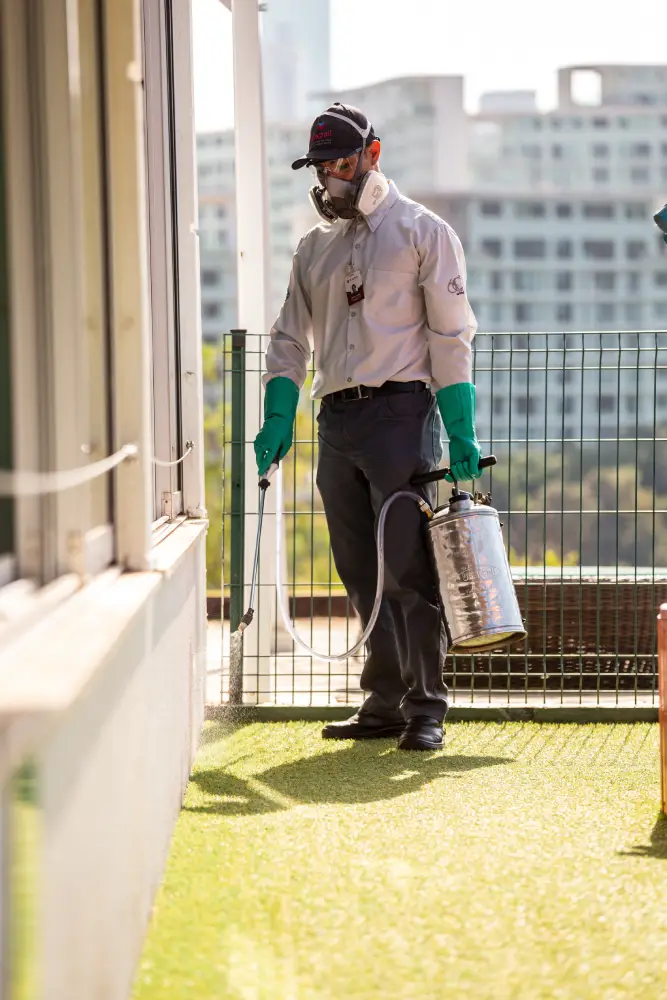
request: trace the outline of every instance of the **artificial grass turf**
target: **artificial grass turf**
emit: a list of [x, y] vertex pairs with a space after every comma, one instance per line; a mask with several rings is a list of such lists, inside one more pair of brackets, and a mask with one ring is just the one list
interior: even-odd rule
[[448, 726], [446, 750], [431, 754], [398, 752], [393, 741], [322, 742], [316, 723], [255, 724], [231, 730], [209, 722], [174, 839], [164, 882], [159, 892], [134, 991], [134, 1000], [305, 1000], [459, 998], [479, 1000], [650, 1000], [667, 995], [667, 820], [659, 818], [658, 730], [656, 725], [566, 725], [459, 723]]

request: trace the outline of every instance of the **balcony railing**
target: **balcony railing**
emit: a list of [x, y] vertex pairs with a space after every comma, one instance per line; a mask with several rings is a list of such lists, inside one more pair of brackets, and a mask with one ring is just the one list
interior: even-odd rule
[[[454, 703], [656, 705], [656, 613], [667, 594], [667, 332], [648, 332], [534, 333], [478, 334], [474, 345], [478, 435], [484, 452], [495, 452], [499, 464], [480, 482], [498, 508], [528, 637], [523, 645], [485, 655], [448, 657], [446, 677]], [[315, 417], [318, 405], [309, 400], [307, 386], [301, 397], [294, 446], [284, 465], [287, 571], [292, 610], [305, 639], [319, 650], [334, 653], [350, 648], [360, 628], [335, 571], [322, 504], [315, 486], [317, 454]], [[260, 336], [226, 337], [222, 349], [223, 393], [217, 415], [209, 414], [209, 427], [219, 427], [218, 440], [209, 442], [211, 458], [219, 448], [219, 466], [208, 474], [224, 483], [221, 509], [225, 606], [234, 628], [244, 608], [242, 527], [255, 517], [257, 500], [247, 466], [252, 460], [252, 443], [244, 432], [246, 390], [262, 377], [263, 349]], [[246, 701], [311, 705], [359, 703], [360, 656], [335, 665], [311, 659], [293, 646], [279, 626], [273, 584], [260, 583], [258, 603], [264, 607], [263, 629], [246, 632], [244, 663]], [[272, 637], [269, 653], [260, 648], [269, 620]], [[220, 698], [228, 697], [224, 661]], [[217, 551], [209, 560], [209, 576], [217, 560]], [[265, 569], [273, 554], [263, 551]]]

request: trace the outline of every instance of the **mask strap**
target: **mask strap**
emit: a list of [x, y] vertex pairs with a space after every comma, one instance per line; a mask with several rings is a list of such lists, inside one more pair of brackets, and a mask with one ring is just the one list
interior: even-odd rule
[[364, 130], [353, 120], [343, 115], [330, 111], [323, 112], [326, 116], [333, 117], [345, 122], [350, 125], [361, 135], [364, 140], [364, 144], [373, 126], [368, 122], [367, 128]]

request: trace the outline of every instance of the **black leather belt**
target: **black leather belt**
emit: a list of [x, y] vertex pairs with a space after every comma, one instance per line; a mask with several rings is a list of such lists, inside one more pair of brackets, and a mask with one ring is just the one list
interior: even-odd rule
[[421, 380], [417, 381], [401, 382], [389, 381], [377, 387], [357, 386], [335, 392], [324, 396], [322, 401], [329, 403], [344, 401], [353, 401], [400, 393], [412, 392], [412, 393], [425, 391], [430, 387]]

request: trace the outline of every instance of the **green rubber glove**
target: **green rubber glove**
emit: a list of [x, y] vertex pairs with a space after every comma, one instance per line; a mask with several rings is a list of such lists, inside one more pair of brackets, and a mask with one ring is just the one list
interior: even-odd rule
[[453, 476], [446, 476], [448, 481], [462, 481], [475, 479], [480, 476], [479, 461], [481, 457], [481, 450], [476, 437], [475, 428], [476, 393], [475, 386], [470, 383], [458, 383], [439, 390], [436, 395], [439, 408], [449, 439], [450, 466]]
[[266, 384], [264, 402], [264, 422], [254, 442], [254, 446], [259, 476], [264, 476], [276, 458], [281, 459], [288, 453], [292, 445], [294, 427], [299, 396], [299, 387], [288, 377], [275, 377]]

